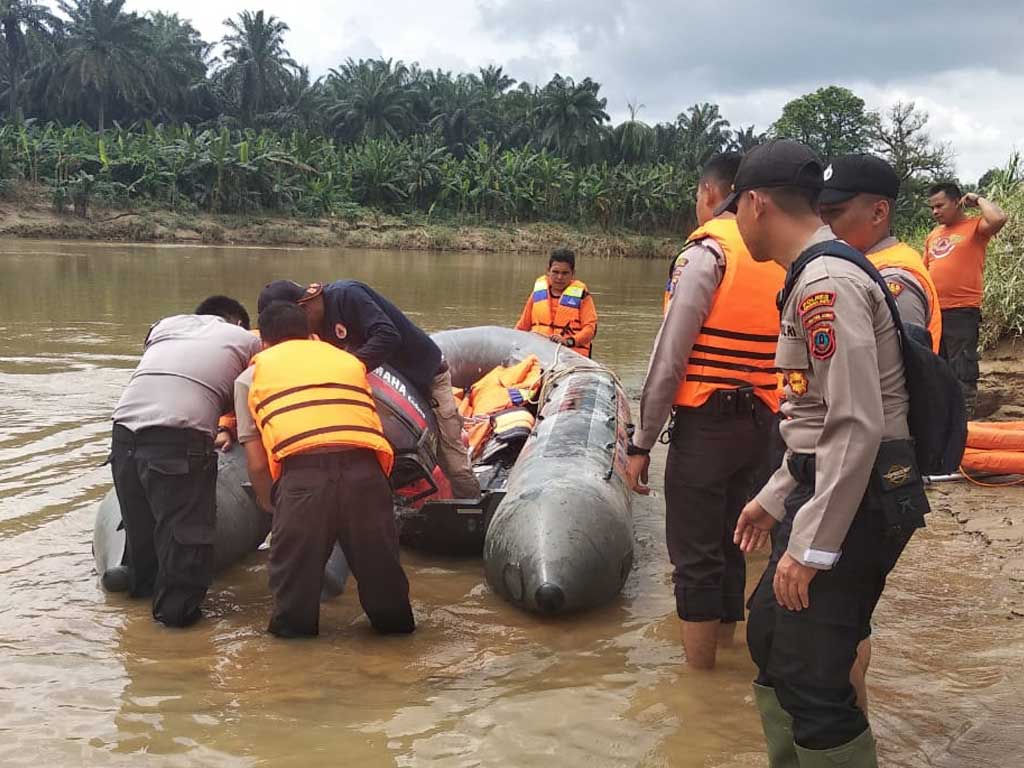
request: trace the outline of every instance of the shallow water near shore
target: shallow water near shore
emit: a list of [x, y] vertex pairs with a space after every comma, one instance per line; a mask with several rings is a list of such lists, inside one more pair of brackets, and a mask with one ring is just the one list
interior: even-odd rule
[[[636, 565], [619, 600], [598, 611], [554, 621], [523, 614], [490, 593], [478, 559], [445, 559], [405, 551], [419, 631], [409, 638], [379, 638], [371, 632], [351, 590], [323, 608], [319, 640], [283, 643], [263, 633], [269, 607], [263, 554], [257, 553], [215, 581], [202, 623], [187, 631], [170, 631], [152, 622], [147, 603], [104, 594], [96, 582], [90, 548], [95, 505], [111, 485], [105, 459], [110, 413], [137, 359], [148, 325], [161, 316], [191, 309], [208, 293], [229, 293], [252, 308], [260, 286], [277, 276], [301, 280], [361, 279], [379, 288], [428, 330], [489, 323], [513, 325], [544, 259], [513, 255], [129, 246], [4, 241], [0, 243], [0, 587], [0, 765], [319, 766], [766, 766], [749, 684], [754, 672], [743, 645], [722, 651], [715, 674], [694, 673], [683, 666], [663, 534], [661, 496], [636, 501]], [[872, 718], [885, 766], [1024, 766], [1024, 624], [1007, 618], [997, 563], [945, 513], [936, 512], [899, 563], [877, 613], [871, 674]], [[594, 354], [618, 373], [631, 396], [637, 396], [659, 317], [664, 263], [589, 260], [582, 254], [579, 275], [593, 290], [602, 322]], [[946, 487], [944, 505], [969, 504], [969, 491]], [[657, 452], [651, 480], [659, 488], [664, 456]], [[1019, 507], [1024, 491], [1009, 489], [1006, 506]], [[763, 561], [752, 562], [748, 580], [753, 587]]]

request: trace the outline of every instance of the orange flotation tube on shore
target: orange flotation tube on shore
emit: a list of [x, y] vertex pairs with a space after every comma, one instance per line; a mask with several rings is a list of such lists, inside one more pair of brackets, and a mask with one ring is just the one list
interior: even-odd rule
[[1024, 474], [1024, 421], [1012, 422], [968, 422], [967, 446], [961, 463], [962, 470], [973, 473], [1002, 474]]

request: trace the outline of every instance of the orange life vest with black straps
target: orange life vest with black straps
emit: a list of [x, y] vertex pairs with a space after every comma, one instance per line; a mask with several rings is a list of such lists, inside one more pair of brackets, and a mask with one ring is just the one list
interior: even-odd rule
[[[937, 290], [920, 254], [908, 245], [899, 242], [889, 247], [866, 256], [877, 269], [895, 268], [906, 270], [914, 277], [926, 294], [928, 313], [928, 330], [931, 336], [933, 351], [937, 354], [940, 346], [942, 329], [941, 312]], [[901, 284], [887, 281], [891, 291], [896, 297], [903, 288]]]
[[[566, 288], [556, 302], [551, 302], [550, 286], [546, 275], [542, 275], [535, 282], [532, 295], [531, 331], [547, 336], [557, 333], [563, 337], [577, 334], [583, 327], [581, 316], [581, 305], [588, 292], [585, 283], [575, 279]], [[591, 346], [574, 347], [575, 351], [585, 356], [590, 356]], [[554, 308], [554, 315], [552, 318], [552, 304]]]
[[384, 473], [390, 474], [394, 456], [393, 449], [385, 437], [368, 381], [365, 366], [355, 357], [324, 342], [312, 340], [290, 340], [267, 348], [255, 356], [253, 378], [249, 398], [249, 407], [258, 428], [269, 459], [272, 477], [276, 480], [281, 474], [280, 462], [287, 457], [316, 449], [335, 447], [364, 448], [374, 451]]
[[716, 390], [752, 387], [756, 396], [774, 411], [779, 411], [780, 393], [774, 359], [780, 328], [776, 297], [784, 282], [786, 272], [774, 262], [756, 263], [743, 242], [734, 219], [713, 219], [693, 232], [688, 239], [688, 244], [710, 237], [718, 244], [725, 256], [725, 272], [714, 296], [711, 309], [694, 343], [684, 376], [676, 394], [675, 405], [687, 407], [700, 407]]

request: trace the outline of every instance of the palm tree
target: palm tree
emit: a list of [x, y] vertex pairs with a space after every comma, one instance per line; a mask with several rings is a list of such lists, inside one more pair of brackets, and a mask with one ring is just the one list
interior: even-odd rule
[[350, 139], [387, 137], [399, 138], [411, 123], [413, 115], [413, 91], [409, 84], [409, 69], [401, 62], [390, 60], [361, 60], [357, 62], [349, 59], [338, 69], [332, 69], [328, 77], [328, 115], [337, 130]]
[[599, 145], [602, 137], [600, 128], [610, 119], [605, 109], [608, 100], [598, 97], [600, 85], [588, 78], [577, 85], [572, 78], [556, 74], [549, 84], [542, 90], [539, 109], [541, 121], [541, 144], [570, 159], [582, 160]]
[[694, 105], [677, 117], [677, 124], [680, 130], [680, 158], [686, 167], [693, 169], [702, 167], [710, 157], [723, 150], [730, 140], [729, 122], [723, 118], [717, 105], [708, 103]]
[[242, 11], [236, 18], [225, 20], [224, 24], [230, 31], [222, 39], [226, 64], [224, 70], [224, 82], [235, 94], [244, 119], [251, 123], [256, 115], [272, 107], [282, 96], [287, 79], [299, 70], [299, 66], [290, 56], [284, 45], [284, 35], [289, 29], [288, 25], [273, 15], [267, 16], [261, 11]]
[[467, 148], [475, 144], [480, 132], [480, 122], [484, 115], [485, 97], [475, 79], [469, 76], [461, 75], [456, 80], [447, 79], [438, 81], [430, 100], [431, 114], [430, 125], [439, 130], [450, 152], [458, 158], [463, 157]]
[[746, 127], [741, 127], [737, 130], [733, 132], [729, 145], [732, 150], [745, 153], [766, 141], [768, 136], [763, 132], [759, 133], [755, 131], [754, 124]]
[[21, 116], [18, 105], [18, 92], [28, 65], [29, 53], [26, 37], [26, 32], [48, 37], [60, 28], [61, 24], [60, 20], [52, 14], [46, 5], [29, 0], [0, 0], [0, 32], [3, 36], [8, 74], [8, 119], [20, 120]]
[[504, 74], [503, 67], [494, 65], [490, 65], [479, 69], [479, 81], [482, 87], [489, 98], [494, 98], [504, 93], [516, 84], [516, 80]]
[[107, 108], [112, 98], [125, 100], [150, 95], [150, 67], [146, 66], [147, 48], [146, 21], [134, 13], [124, 13], [124, 0], [59, 0], [59, 7], [68, 17], [68, 43], [50, 85], [49, 100], [65, 104], [70, 101], [83, 108], [90, 100], [95, 106], [99, 131], [104, 132]]
[[147, 17], [148, 25], [149, 49], [154, 62], [154, 113], [173, 119], [185, 112], [194, 93], [193, 88], [205, 82], [212, 46], [204, 41], [190, 22], [180, 19], [177, 14], [154, 12]]
[[647, 124], [637, 119], [637, 115], [644, 105], [635, 106], [628, 103], [630, 119], [617, 126], [614, 131], [614, 144], [619, 158], [624, 162], [630, 163], [645, 162], [649, 160], [654, 153], [656, 136], [654, 130]]

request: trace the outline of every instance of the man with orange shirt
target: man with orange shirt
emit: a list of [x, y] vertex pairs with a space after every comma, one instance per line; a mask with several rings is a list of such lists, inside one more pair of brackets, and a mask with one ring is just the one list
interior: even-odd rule
[[[983, 271], [988, 241], [1006, 224], [1007, 216], [999, 206], [973, 193], [964, 195], [955, 183], [941, 183], [930, 187], [928, 202], [934, 218], [938, 223], [925, 240], [925, 262], [934, 281], [939, 297], [942, 316], [942, 337], [941, 354], [947, 359], [962, 385], [969, 415], [973, 412], [976, 400], [979, 371], [978, 343], [983, 293]], [[967, 217], [963, 211], [967, 208], [979, 208], [981, 217]]]
[[547, 273], [536, 280], [531, 294], [515, 327], [519, 330], [531, 331], [547, 337], [553, 342], [567, 346], [587, 357], [591, 357], [591, 343], [597, 332], [597, 314], [593, 299], [584, 283], [575, 279], [575, 254], [569, 248], [556, 248], [551, 254]]

